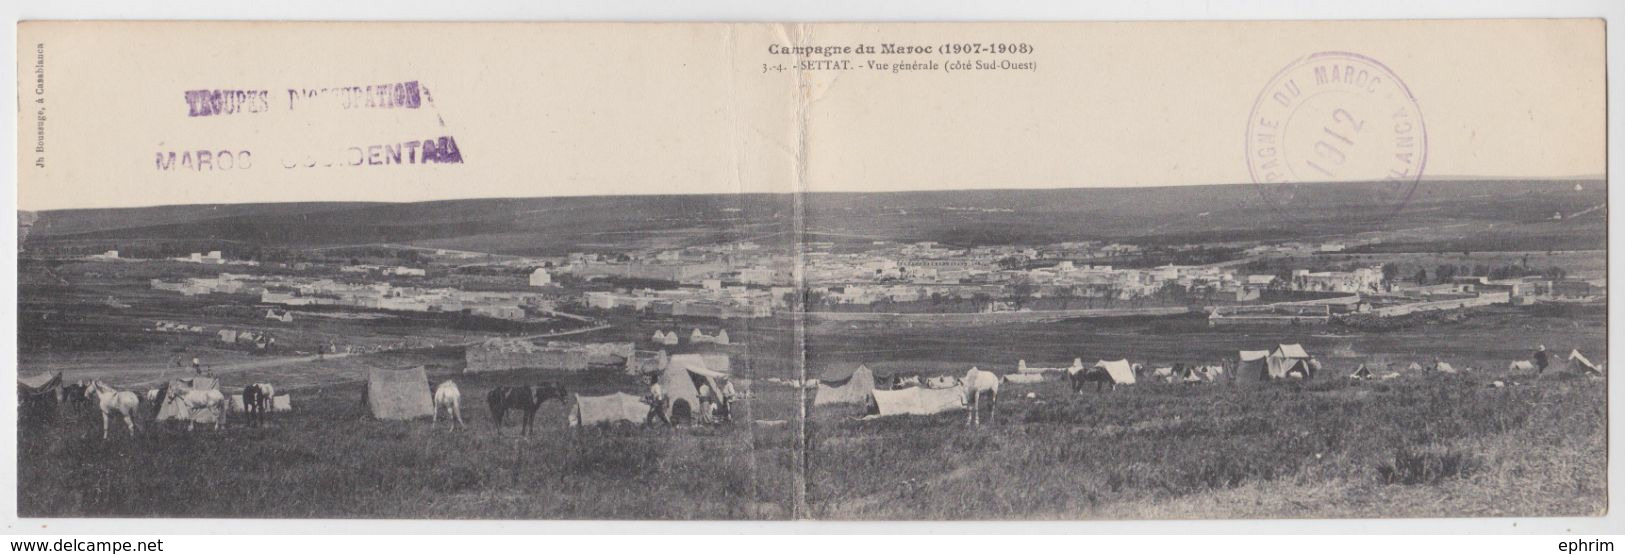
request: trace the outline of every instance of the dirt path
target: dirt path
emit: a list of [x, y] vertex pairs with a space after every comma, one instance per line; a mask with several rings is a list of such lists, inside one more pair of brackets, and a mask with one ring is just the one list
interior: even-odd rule
[[[85, 379], [104, 379], [117, 382], [124, 387], [159, 384], [171, 377], [184, 378], [192, 375], [190, 368], [159, 368], [155, 369], [63, 369], [65, 381], [71, 381]], [[317, 355], [282, 357], [252, 360], [208, 366], [208, 370], [215, 376], [253, 370], [273, 368], [320, 361]], [[326, 355], [327, 359], [349, 357], [351, 353], [337, 353]], [[133, 377], [153, 377], [142, 381], [125, 381]]]

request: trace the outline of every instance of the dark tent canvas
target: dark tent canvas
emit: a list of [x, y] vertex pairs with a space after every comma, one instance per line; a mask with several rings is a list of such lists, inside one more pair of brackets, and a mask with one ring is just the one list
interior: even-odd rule
[[18, 382], [18, 395], [19, 417], [23, 418], [48, 417], [52, 410], [65, 399], [61, 372], [42, 374], [27, 378], [19, 377]]
[[860, 365], [856, 368], [848, 371], [837, 369], [827, 370], [819, 379], [814, 401], [814, 405], [848, 404], [867, 405], [875, 386], [873, 374], [866, 366]]
[[1238, 382], [1260, 382], [1270, 380], [1270, 375], [1267, 360], [1270, 352], [1265, 350], [1251, 351], [1244, 350], [1239, 352], [1233, 377]]
[[26, 378], [19, 376], [18, 381], [20, 399], [29, 399], [49, 397], [60, 400], [62, 384], [62, 373], [45, 373]]

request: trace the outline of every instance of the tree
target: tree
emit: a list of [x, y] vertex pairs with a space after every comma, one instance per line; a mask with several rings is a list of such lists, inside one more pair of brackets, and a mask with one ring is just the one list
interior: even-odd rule
[[1439, 265], [1435, 272], [1435, 278], [1437, 282], [1443, 283], [1448, 282], [1457, 274], [1457, 270], [1456, 266], [1448, 264]]
[[1025, 257], [1021, 256], [1011, 256], [1002, 258], [997, 261], [999, 268], [1008, 270], [1019, 269], [1025, 265], [1026, 261]]
[[1390, 262], [1382, 264], [1381, 268], [1384, 282], [1392, 282], [1398, 278], [1400, 271], [1399, 265], [1395, 263]]
[[1413, 278], [1418, 284], [1425, 284], [1428, 278], [1426, 270], [1422, 268], [1419, 268]]

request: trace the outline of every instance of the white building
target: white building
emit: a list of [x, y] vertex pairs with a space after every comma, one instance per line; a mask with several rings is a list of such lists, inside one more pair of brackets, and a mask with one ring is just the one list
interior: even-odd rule
[[529, 285], [536, 287], [549, 286], [553, 281], [551, 275], [545, 268], [537, 268], [529, 275]]

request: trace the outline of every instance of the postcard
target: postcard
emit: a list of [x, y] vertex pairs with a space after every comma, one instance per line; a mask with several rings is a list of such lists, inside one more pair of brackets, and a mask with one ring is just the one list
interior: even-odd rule
[[18, 25], [17, 511], [22, 518], [154, 518], [516, 520], [1179, 520], [1603, 516], [1608, 506], [1606, 62], [1602, 19], [1008, 23], [24, 22]]

